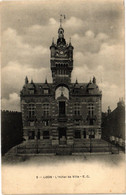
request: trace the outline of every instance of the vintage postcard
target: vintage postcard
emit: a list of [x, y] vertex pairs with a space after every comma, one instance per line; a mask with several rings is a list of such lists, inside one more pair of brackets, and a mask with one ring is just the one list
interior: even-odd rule
[[55, 0], [25, 1], [3, 1], [1, 4], [1, 61], [1, 116], [2, 158], [2, 194], [63, 194], [112, 193], [126, 193], [125, 137], [125, 92], [124, 83], [125, 79], [124, 48], [124, 1], [122, 0]]

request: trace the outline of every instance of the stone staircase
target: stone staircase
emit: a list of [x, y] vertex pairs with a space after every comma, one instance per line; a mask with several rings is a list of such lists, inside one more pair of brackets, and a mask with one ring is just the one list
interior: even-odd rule
[[46, 153], [51, 153], [53, 152], [51, 144], [51, 141], [49, 140], [44, 141], [46, 140], [42, 141], [35, 141], [37, 142], [33, 141], [25, 142], [17, 146], [17, 153], [20, 154], [31, 154]]
[[82, 140], [77, 140], [77, 138], [74, 142], [73, 153], [75, 152], [75, 153], [79, 152], [84, 153], [88, 152], [93, 153], [113, 153], [115, 154], [119, 152], [117, 147], [116, 147], [110, 143], [104, 140], [100, 139], [99, 141], [99, 139], [95, 140], [97, 139], [85, 140], [86, 141]]
[[43, 154], [65, 155], [77, 154], [96, 153], [102, 153], [102, 154], [106, 153], [115, 154], [119, 153], [119, 149], [110, 143], [104, 140], [94, 140], [96, 139], [88, 140], [83, 140], [77, 139], [75, 140], [74, 141], [74, 145], [65, 145], [65, 144], [54, 146], [51, 145], [51, 140], [37, 141], [30, 141], [26, 142], [26, 141], [19, 145], [14, 147], [10, 150], [10, 153], [21, 154], [38, 154], [45, 155]]
[[61, 146], [57, 147], [55, 151], [56, 151], [56, 155], [71, 155], [72, 153], [72, 148], [70, 146], [60, 145]]

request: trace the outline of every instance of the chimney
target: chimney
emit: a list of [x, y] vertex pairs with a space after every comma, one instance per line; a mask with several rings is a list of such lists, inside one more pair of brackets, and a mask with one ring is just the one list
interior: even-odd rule
[[108, 111], [107, 109], [108, 115], [112, 112], [111, 111], [110, 106], [108, 106]]
[[124, 107], [125, 106], [123, 98], [119, 98], [119, 102], [117, 103], [117, 107], [122, 107], [123, 106]]

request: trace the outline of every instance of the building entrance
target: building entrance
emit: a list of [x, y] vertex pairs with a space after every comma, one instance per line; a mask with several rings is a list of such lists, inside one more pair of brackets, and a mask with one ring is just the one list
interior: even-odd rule
[[60, 101], [59, 104], [59, 114], [60, 116], [64, 116], [65, 114], [65, 101]]
[[60, 129], [59, 127], [59, 144], [61, 145], [66, 144], [66, 139], [67, 141], [66, 134], [66, 128], [65, 127], [61, 127]]

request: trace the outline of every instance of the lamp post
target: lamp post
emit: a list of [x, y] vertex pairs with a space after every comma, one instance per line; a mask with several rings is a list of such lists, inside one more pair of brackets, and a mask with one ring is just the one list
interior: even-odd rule
[[92, 133], [92, 129], [90, 129], [89, 132], [90, 144], [90, 154], [92, 152], [91, 141]]
[[38, 144], [39, 146], [38, 142], [39, 138], [40, 140], [39, 136], [40, 138], [40, 133], [39, 129], [38, 129], [36, 137], [36, 141], [37, 145], [36, 144], [37, 148], [37, 154], [39, 153], [39, 149], [38, 146], [39, 148]]

